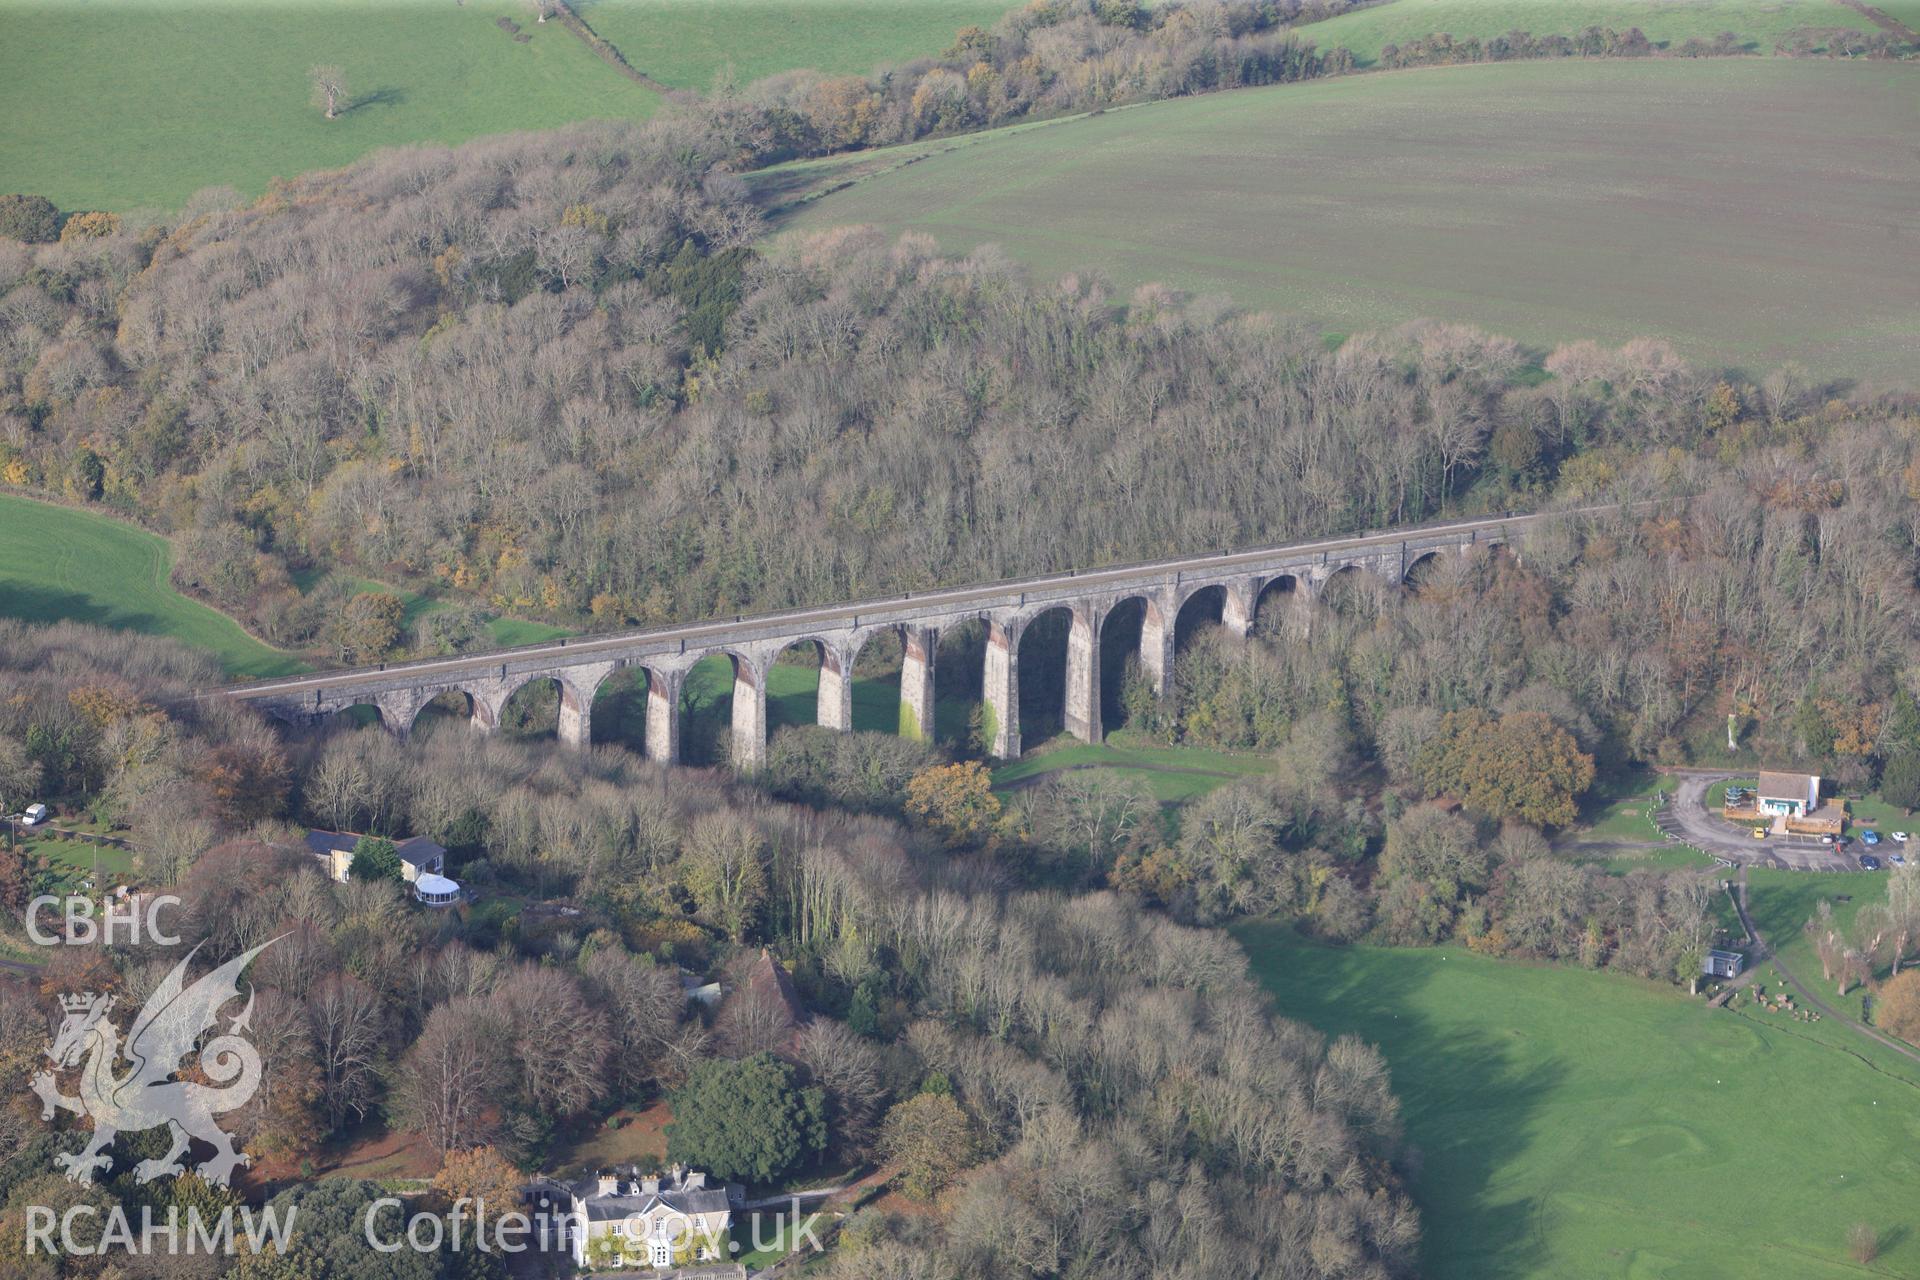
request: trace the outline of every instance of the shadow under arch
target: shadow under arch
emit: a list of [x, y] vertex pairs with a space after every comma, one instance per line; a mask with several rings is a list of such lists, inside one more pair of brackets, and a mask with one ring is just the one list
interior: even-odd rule
[[463, 732], [470, 731], [474, 724], [476, 709], [475, 699], [463, 689], [448, 689], [436, 694], [425, 702], [415, 715], [408, 732], [409, 738], [428, 738], [455, 728]]
[[1018, 669], [1018, 724], [1022, 749], [1062, 734], [1066, 728], [1068, 645], [1074, 615], [1072, 607], [1058, 604], [1031, 615], [1022, 622], [1016, 643]]
[[1287, 612], [1304, 599], [1299, 578], [1295, 574], [1281, 573], [1263, 583], [1255, 596], [1252, 621], [1254, 630], [1263, 635], [1271, 635], [1277, 631]]
[[984, 706], [984, 667], [988, 630], [984, 619], [972, 618], [941, 628], [934, 643], [935, 740], [976, 755], [984, 750], [985, 713]]
[[1204, 628], [1222, 626], [1227, 599], [1227, 588], [1221, 584], [1213, 584], [1196, 589], [1182, 602], [1176, 615], [1174, 629], [1174, 652], [1176, 656], [1186, 648], [1196, 634]]
[[506, 738], [523, 741], [555, 740], [559, 737], [561, 706], [565, 691], [560, 681], [553, 676], [535, 675], [519, 685], [502, 703], [496, 728]]

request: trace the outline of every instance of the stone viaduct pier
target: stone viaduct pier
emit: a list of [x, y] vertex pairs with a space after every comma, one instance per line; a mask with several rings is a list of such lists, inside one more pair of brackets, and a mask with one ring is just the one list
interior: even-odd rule
[[1338, 573], [1365, 571], [1398, 585], [1420, 562], [1513, 543], [1528, 527], [1556, 516], [1525, 515], [1468, 521], [902, 595], [844, 604], [574, 638], [510, 649], [246, 683], [218, 691], [289, 722], [308, 724], [355, 705], [373, 705], [387, 730], [404, 738], [427, 703], [447, 691], [466, 694], [475, 730], [492, 731], [509, 697], [528, 683], [548, 678], [560, 686], [559, 738], [571, 747], [589, 746], [592, 704], [603, 681], [623, 667], [644, 669], [648, 688], [645, 747], [650, 758], [669, 763], [679, 759], [680, 693], [688, 671], [699, 659], [720, 653], [732, 662], [733, 676], [731, 759], [737, 768], [754, 769], [766, 758], [768, 669], [785, 648], [812, 641], [819, 653], [818, 722], [831, 729], [851, 729], [853, 663], [867, 641], [891, 631], [902, 641], [901, 730], [916, 737], [932, 735], [935, 655], [941, 631], [976, 620], [987, 626], [983, 686], [993, 757], [1020, 755], [1019, 660], [1021, 635], [1034, 619], [1056, 609], [1070, 614], [1065, 691], [1065, 728], [1084, 742], [1101, 741], [1100, 635], [1114, 609], [1134, 599], [1144, 603], [1139, 660], [1157, 689], [1163, 690], [1174, 658], [1175, 624], [1183, 605], [1203, 590], [1222, 590], [1222, 625], [1244, 636], [1251, 628], [1264, 591], [1285, 591], [1309, 601]]

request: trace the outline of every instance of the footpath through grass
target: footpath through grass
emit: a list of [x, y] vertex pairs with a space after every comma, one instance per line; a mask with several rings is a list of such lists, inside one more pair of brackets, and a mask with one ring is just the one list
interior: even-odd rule
[[1836, 986], [1824, 977], [1814, 942], [1804, 931], [1805, 923], [1814, 916], [1822, 899], [1831, 902], [1834, 922], [1846, 937], [1853, 938], [1854, 919], [1864, 905], [1887, 902], [1887, 872], [1815, 873], [1758, 867], [1748, 870], [1748, 908], [1756, 927], [1788, 970], [1830, 1004], [1853, 1017], [1860, 1016], [1859, 987], [1846, 998], [1838, 997]]
[[[1655, 1277], [1691, 1280], [1920, 1275], [1920, 1072], [1856, 1036], [1851, 1051], [1806, 1035], [1798, 1025], [1715, 1011], [1674, 991], [1611, 974], [1480, 958], [1459, 950], [1319, 947], [1280, 925], [1258, 924], [1236, 930], [1281, 1012], [1332, 1034], [1355, 1032], [1383, 1049], [1419, 1165], [1412, 1185], [1425, 1219], [1423, 1273], [1438, 1280]], [[1856, 1220], [1875, 1225], [1885, 1244], [1879, 1262], [1862, 1269], [1846, 1256], [1846, 1230]]]
[[286, 675], [308, 669], [297, 656], [276, 650], [253, 637], [232, 618], [181, 594], [170, 585], [171, 549], [165, 539], [103, 516], [0, 494], [0, 615], [38, 622], [67, 620], [167, 636], [211, 652], [236, 676]]

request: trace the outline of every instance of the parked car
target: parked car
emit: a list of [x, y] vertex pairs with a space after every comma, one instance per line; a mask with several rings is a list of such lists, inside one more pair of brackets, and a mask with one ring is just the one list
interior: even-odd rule
[[1833, 844], [1839, 849], [1845, 850], [1852, 842], [1852, 838], [1844, 835], [1838, 837], [1833, 840]]
[[1830, 834], [1823, 834], [1818, 838], [1823, 845], [1833, 845], [1835, 842], [1835, 837]]
[[35, 803], [27, 807], [22, 816], [23, 825], [34, 826], [44, 822], [49, 816], [48, 806], [43, 803]]
[[1906, 843], [1909, 839], [1909, 833], [1904, 831], [1895, 831], [1890, 834], [1890, 838], [1896, 843]]
[[1763, 827], [1755, 827], [1752, 833], [1754, 839], [1765, 839], [1767, 835], [1767, 829]]
[[1874, 846], [1880, 844], [1880, 837], [1877, 831], [1869, 829], [1862, 831], [1860, 837], [1863, 843], [1869, 846]]
[[1880, 870], [1882, 866], [1881, 861], [1873, 855], [1864, 854], [1859, 857], [1859, 864], [1863, 870], [1872, 871]]
[[1901, 853], [1894, 853], [1890, 855], [1889, 860], [1893, 866], [1902, 867], [1906, 865], [1906, 861]]

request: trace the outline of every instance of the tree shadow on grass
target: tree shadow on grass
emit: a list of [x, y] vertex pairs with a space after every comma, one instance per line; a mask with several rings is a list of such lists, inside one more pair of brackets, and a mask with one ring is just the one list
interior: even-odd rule
[[11, 585], [0, 588], [0, 617], [12, 617], [31, 622], [54, 622], [68, 620], [109, 628], [135, 631], [150, 634], [166, 634], [166, 627], [162, 620], [148, 613], [117, 607], [77, 593], [31, 585]]
[[1386, 1057], [1407, 1130], [1398, 1161], [1423, 1218], [1422, 1273], [1431, 1276], [1496, 1280], [1543, 1275], [1549, 1259], [1536, 1223], [1540, 1202], [1495, 1186], [1532, 1144], [1547, 1106], [1568, 1075], [1559, 1062], [1522, 1062], [1512, 1045], [1491, 1031], [1442, 1026], [1419, 1011], [1434, 998], [1424, 993], [1439, 963], [1366, 963], [1379, 952], [1351, 952], [1301, 939], [1285, 925], [1271, 924], [1234, 930], [1251, 957], [1254, 973], [1274, 994], [1278, 1013], [1334, 1036], [1352, 1031], [1376, 1045]]
[[369, 107], [402, 105], [408, 100], [405, 91], [397, 87], [388, 86], [380, 88], [355, 98], [343, 110], [341, 114], [349, 114]]

